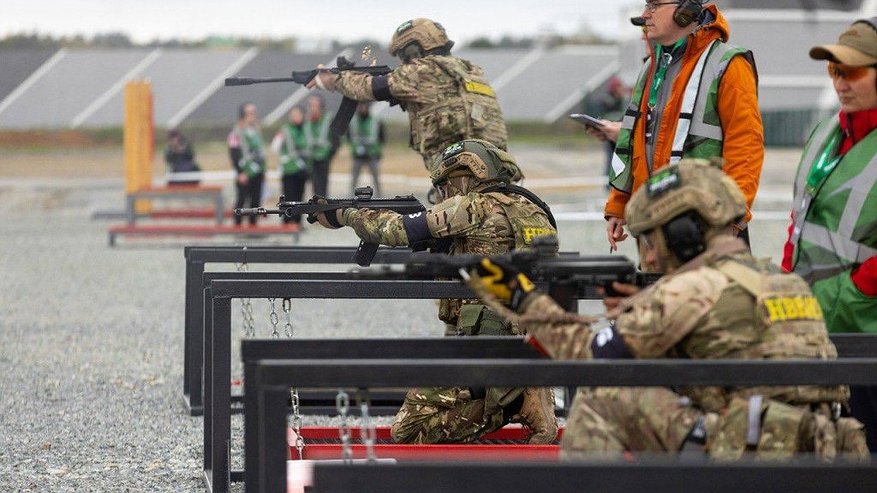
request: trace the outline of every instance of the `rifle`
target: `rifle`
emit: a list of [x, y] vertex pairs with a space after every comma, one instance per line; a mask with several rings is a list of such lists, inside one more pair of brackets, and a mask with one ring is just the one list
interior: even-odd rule
[[[569, 307], [575, 299], [597, 297], [596, 287], [602, 287], [608, 295], [618, 295], [610, 288], [613, 281], [645, 287], [655, 283], [661, 277], [662, 273], [647, 273], [638, 271], [635, 264], [625, 256], [613, 255], [598, 256], [563, 253], [558, 255], [556, 237], [539, 237], [533, 240], [534, 250], [513, 251], [506, 254], [490, 257], [493, 262], [513, 265], [534, 282], [548, 284], [548, 293], [562, 306]], [[352, 273], [365, 277], [382, 276], [409, 279], [463, 279], [485, 257], [480, 255], [451, 255], [414, 252], [401, 267], [386, 265], [376, 268], [356, 270]]]
[[[387, 65], [363, 66], [358, 66], [344, 56], [339, 56], [336, 61], [336, 68], [315, 69], [303, 71], [293, 71], [290, 77], [260, 78], [244, 77], [225, 78], [225, 86], [236, 86], [278, 82], [293, 82], [304, 85], [313, 80], [320, 71], [328, 71], [335, 74], [345, 71], [354, 71], [366, 73], [372, 75], [385, 75], [394, 70]], [[351, 119], [355, 112], [358, 102], [345, 96], [330, 126], [333, 136], [338, 139], [346, 133]]]
[[[307, 221], [311, 223], [316, 222], [316, 214], [344, 208], [391, 210], [401, 214], [412, 214], [426, 211], [425, 207], [412, 195], [402, 196], [397, 196], [393, 198], [372, 198], [373, 191], [370, 186], [355, 188], [354, 198], [342, 199], [324, 199], [326, 203], [321, 203], [320, 198], [316, 196], [305, 202], [297, 202], [287, 201], [281, 195], [276, 209], [256, 208], [239, 208], [234, 210], [235, 216], [258, 216], [277, 215], [289, 217], [304, 214], [308, 215]], [[364, 267], [370, 265], [378, 248], [378, 244], [361, 241], [352, 259], [357, 264]]]

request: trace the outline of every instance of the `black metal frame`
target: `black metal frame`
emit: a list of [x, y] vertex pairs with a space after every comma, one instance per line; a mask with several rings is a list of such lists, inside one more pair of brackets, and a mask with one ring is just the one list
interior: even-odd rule
[[[247, 433], [246, 440], [257, 440], [257, 445], [245, 447], [257, 455], [244, 457], [248, 464], [258, 461], [256, 477], [248, 473], [247, 491], [270, 492], [286, 492], [288, 446], [286, 442], [287, 411], [286, 394], [291, 386], [327, 387], [444, 386], [452, 385], [467, 386], [622, 386], [731, 385], [738, 386], [811, 384], [816, 385], [848, 384], [877, 385], [877, 357], [828, 361], [658, 360], [592, 360], [588, 361], [518, 360], [352, 360], [257, 360], [246, 393], [256, 392], [245, 418], [254, 421], [255, 433]], [[825, 467], [827, 478], [842, 470], [851, 476], [847, 481], [873, 485], [877, 469], [873, 464], [845, 468]], [[712, 481], [733, 479], [735, 484], [753, 479], [736, 478], [717, 464], [708, 468], [701, 466], [684, 474], [688, 485], [697, 484], [699, 467]], [[642, 486], [673, 472], [665, 467], [654, 472], [644, 469], [638, 473], [635, 485]], [[607, 479], [607, 471], [620, 466], [605, 463], [599, 466], [591, 465], [592, 473]], [[658, 485], [664, 492], [675, 483], [665, 477]], [[484, 473], [480, 471], [480, 492], [487, 485]], [[380, 482], [381, 491], [390, 491], [388, 482]], [[783, 477], [792, 476], [795, 468], [781, 472]], [[368, 483], [360, 475], [356, 482], [346, 485]], [[816, 484], [825, 485], [819, 478], [810, 478]]]
[[[286, 273], [286, 280], [266, 279], [263, 273], [251, 273], [250, 276], [235, 275], [243, 280], [213, 279], [204, 290], [205, 303], [203, 352], [204, 370], [204, 461], [205, 481], [211, 491], [223, 492], [228, 490], [230, 481], [243, 481], [243, 471], [230, 471], [229, 465], [231, 400], [229, 384], [231, 372], [231, 299], [238, 298], [343, 299], [415, 299], [470, 298], [475, 296], [470, 289], [456, 280], [438, 281], [383, 279], [359, 279], [348, 273], [333, 273], [326, 278], [306, 279], [302, 277], [322, 275], [318, 273], [306, 273], [296, 279], [296, 273]], [[569, 311], [578, 311], [578, 302], [567, 289], [556, 293], [548, 286], [537, 282], [537, 285], [562, 298], [561, 304]], [[597, 298], [596, 290], [586, 290], [582, 294], [590, 298]], [[343, 277], [347, 279], [338, 279], [333, 276]]]
[[[191, 416], [203, 415], [203, 349], [205, 314], [209, 317], [209, 313], [205, 311], [205, 290], [211, 280], [224, 278], [231, 279], [241, 278], [237, 272], [210, 272], [205, 278], [205, 263], [299, 264], [347, 264], [353, 268], [352, 258], [357, 247], [283, 247], [267, 246], [263, 247], [243, 246], [188, 246], [183, 249], [186, 263], [184, 338], [183, 404]], [[402, 263], [412, 251], [406, 248], [378, 248], [373, 264]], [[259, 273], [259, 277], [272, 278], [270, 273]], [[285, 273], [286, 277], [303, 274]], [[242, 276], [249, 279], [253, 276]]]
[[572, 491], [594, 491], [604, 493], [627, 493], [638, 492], [663, 493], [696, 492], [725, 493], [785, 491], [799, 493], [823, 493], [828, 489], [848, 493], [871, 493], [877, 490], [877, 468], [872, 464], [839, 463], [829, 464], [813, 460], [799, 460], [792, 463], [779, 463], [747, 461], [734, 463], [689, 463], [671, 459], [639, 460], [635, 463], [593, 462], [476, 464], [470, 463], [403, 463], [392, 465], [360, 465], [318, 464], [314, 469], [314, 491], [321, 493], [344, 493], [352, 491], [351, 484], [358, 493], [409, 493], [413, 491], [487, 493], [525, 491], [567, 492]]

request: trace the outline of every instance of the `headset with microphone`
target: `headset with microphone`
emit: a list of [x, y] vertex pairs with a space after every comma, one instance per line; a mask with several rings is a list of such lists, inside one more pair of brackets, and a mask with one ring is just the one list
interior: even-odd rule
[[[698, 20], [702, 13], [703, 9], [703, 4], [702, 0], [681, 0], [675, 10], [673, 16], [674, 22], [681, 27], [686, 27]], [[629, 18], [632, 25], [640, 27], [646, 25], [646, 19], [640, 16]]]

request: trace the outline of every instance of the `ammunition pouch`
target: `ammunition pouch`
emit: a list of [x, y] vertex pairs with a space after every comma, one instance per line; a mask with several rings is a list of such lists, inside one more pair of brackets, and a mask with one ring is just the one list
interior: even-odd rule
[[754, 396], [749, 399], [733, 398], [723, 413], [708, 413], [705, 417], [707, 432], [707, 449], [711, 457], [721, 460], [737, 460], [747, 451], [754, 452], [759, 459], [786, 459], [799, 452], [811, 452], [821, 459], [831, 461], [839, 456], [849, 459], [865, 459], [870, 456], [865, 442], [864, 425], [852, 418], [832, 419], [831, 413], [824, 412], [821, 407], [816, 411]]
[[480, 335], [491, 336], [504, 336], [515, 335], [507, 322], [496, 313], [484, 305], [480, 304], [463, 304], [460, 309], [459, 316], [457, 323], [457, 334], [465, 336], [476, 336]]

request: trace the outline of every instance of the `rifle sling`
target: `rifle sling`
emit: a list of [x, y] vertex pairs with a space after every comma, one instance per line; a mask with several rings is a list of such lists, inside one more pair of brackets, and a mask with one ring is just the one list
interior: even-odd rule
[[548, 205], [533, 192], [523, 187], [517, 185], [505, 183], [499, 183], [487, 187], [479, 191], [479, 193], [487, 193], [496, 192], [517, 194], [523, 196], [544, 211], [550, 224], [556, 229], [557, 228], [556, 221]]

